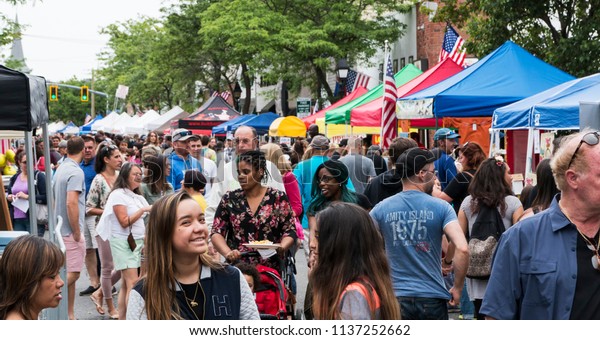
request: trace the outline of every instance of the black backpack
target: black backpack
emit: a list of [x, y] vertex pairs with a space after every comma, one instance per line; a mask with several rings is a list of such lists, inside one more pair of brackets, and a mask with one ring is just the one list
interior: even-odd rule
[[467, 277], [478, 279], [489, 279], [491, 272], [491, 266], [493, 255], [500, 237], [505, 230], [502, 218], [496, 207], [489, 207], [484, 204], [480, 204], [479, 213], [470, 233], [468, 245], [469, 253], [469, 266], [467, 272]]

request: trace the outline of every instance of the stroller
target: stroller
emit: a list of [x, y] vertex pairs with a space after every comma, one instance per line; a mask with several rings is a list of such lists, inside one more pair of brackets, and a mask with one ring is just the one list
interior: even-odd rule
[[[260, 276], [260, 284], [255, 292], [258, 309], [262, 320], [284, 320], [294, 315], [295, 295], [295, 283], [294, 274], [296, 274], [295, 259], [289, 250], [284, 259], [281, 260], [281, 264], [280, 271], [259, 264], [255, 266]], [[242, 255], [245, 257], [256, 256], [260, 256], [259, 252], [249, 252]]]

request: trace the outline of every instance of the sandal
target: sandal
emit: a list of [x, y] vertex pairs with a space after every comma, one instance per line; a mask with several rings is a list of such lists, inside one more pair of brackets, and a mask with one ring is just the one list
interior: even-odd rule
[[90, 299], [94, 304], [98, 313], [101, 315], [104, 315], [105, 313], [105, 312], [102, 306], [98, 301], [93, 295], [90, 295]]
[[118, 311], [113, 312], [115, 313], [109, 315], [109, 319], [114, 320], [119, 320], [119, 315]]

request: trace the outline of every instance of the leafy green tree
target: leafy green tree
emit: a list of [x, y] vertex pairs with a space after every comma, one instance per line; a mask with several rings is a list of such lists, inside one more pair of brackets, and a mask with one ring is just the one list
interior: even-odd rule
[[[365, 61], [382, 47], [385, 40], [395, 41], [403, 32], [404, 26], [395, 13], [410, 11], [416, 1], [374, 0], [352, 1], [340, 0], [224, 0], [213, 3], [206, 12], [201, 14], [203, 25], [200, 31], [209, 46], [226, 49], [233, 62], [237, 62], [242, 68], [243, 72], [260, 73], [264, 79], [272, 81], [283, 80], [292, 91], [297, 91], [303, 86], [310, 86], [316, 94], [318, 88], [323, 87], [331, 97], [333, 93], [326, 80], [326, 73], [334, 71], [335, 61], [340, 58], [349, 58], [352, 62]], [[245, 86], [249, 79], [244, 79]]]
[[600, 0], [551, 0], [547, 1], [527, 0], [442, 0], [443, 6], [440, 7], [436, 16], [436, 21], [448, 21], [465, 28], [470, 37], [465, 45], [469, 53], [482, 57], [510, 39], [538, 57], [563, 70], [577, 76], [583, 76], [598, 72], [600, 68]]

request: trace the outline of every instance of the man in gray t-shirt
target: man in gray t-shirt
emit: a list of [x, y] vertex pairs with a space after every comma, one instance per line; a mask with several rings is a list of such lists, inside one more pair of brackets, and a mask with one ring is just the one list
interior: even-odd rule
[[84, 174], [79, 165], [83, 158], [84, 142], [81, 137], [72, 137], [67, 143], [67, 156], [54, 175], [53, 192], [55, 203], [56, 214], [62, 218], [61, 235], [65, 244], [66, 248], [67, 282], [68, 294], [68, 313], [69, 319], [75, 319], [74, 313], [75, 283], [79, 278], [85, 255], [85, 244], [82, 234], [82, 229], [84, 224], [85, 206], [85, 179]]
[[[362, 139], [353, 137], [348, 140], [347, 148], [349, 152], [347, 156], [340, 158], [340, 161], [345, 164], [349, 171], [349, 175], [357, 193], [363, 194], [366, 187], [371, 178], [376, 177], [376, 174], [374, 164], [372, 160], [364, 156], [362, 156], [360, 152], [362, 147]], [[374, 204], [378, 202], [371, 202]]]

